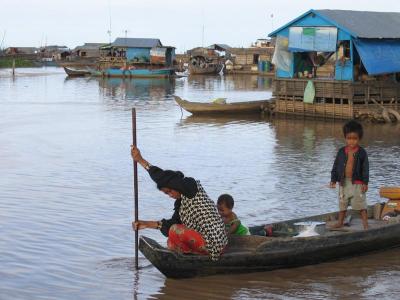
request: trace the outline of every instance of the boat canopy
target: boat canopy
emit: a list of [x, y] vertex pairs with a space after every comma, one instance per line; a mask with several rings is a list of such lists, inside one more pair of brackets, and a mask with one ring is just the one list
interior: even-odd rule
[[354, 43], [359, 54], [362, 62], [366, 69], [369, 75], [377, 75], [389, 73], [395, 73], [400, 72], [400, 40], [390, 39], [354, 39]]

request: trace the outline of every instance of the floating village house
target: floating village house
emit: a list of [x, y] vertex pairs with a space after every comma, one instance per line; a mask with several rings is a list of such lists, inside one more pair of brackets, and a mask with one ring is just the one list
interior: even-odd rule
[[163, 46], [159, 39], [145, 38], [116, 38], [115, 42], [100, 48], [101, 57], [100, 58], [100, 62], [104, 68], [110, 67], [123, 66], [136, 64], [155, 65], [162, 65], [168, 67], [172, 67], [174, 62], [175, 54], [175, 47]]
[[90, 59], [92, 58], [96, 58], [96, 59], [100, 57], [100, 47], [105, 45], [108, 43], [85, 43], [81, 46], [74, 47], [73, 54], [76, 56], [80, 58], [86, 58]]
[[386, 12], [375, 12], [336, 10], [310, 10], [282, 27], [272, 32], [269, 36], [276, 39], [275, 50], [273, 60], [276, 70], [276, 79], [274, 83], [274, 94], [276, 98], [276, 112], [281, 113], [346, 119], [351, 118], [364, 118], [380, 113], [385, 109], [399, 110], [400, 80], [400, 13]]
[[68, 59], [68, 58], [71, 54], [71, 52], [69, 48], [65, 46], [51, 45], [49, 46], [45, 46], [40, 48], [39, 52], [40, 58], [41, 56], [42, 61], [49, 61], [47, 62], [54, 61], [59, 61]]
[[271, 70], [271, 61], [274, 50], [274, 47], [271, 40], [263, 39], [258, 39], [251, 47], [247, 48], [232, 48], [228, 49], [227, 53], [226, 72], [229, 73], [256, 74], [260, 74], [269, 73]]
[[[187, 55], [189, 58], [191, 64], [196, 63], [197, 65], [208, 64], [221, 65], [221, 68], [217, 68], [212, 73], [219, 73], [223, 69], [223, 72], [229, 74], [265, 74], [270, 72], [271, 68], [271, 61], [274, 50], [274, 46], [271, 44], [271, 40], [264, 39], [260, 39], [251, 46], [253, 47], [245, 48], [241, 47], [239, 48], [231, 47], [226, 44], [212, 44], [206, 48], [202, 47], [195, 48], [187, 51]], [[179, 57], [179, 61], [184, 58]], [[190, 69], [191, 73], [194, 70]]]
[[5, 49], [4, 52], [7, 55], [34, 55], [38, 54], [39, 50], [38, 48], [34, 47], [9, 47]]

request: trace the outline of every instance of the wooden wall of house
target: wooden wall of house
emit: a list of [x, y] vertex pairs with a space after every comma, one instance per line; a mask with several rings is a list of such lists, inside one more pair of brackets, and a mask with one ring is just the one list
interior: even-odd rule
[[95, 58], [100, 56], [100, 50], [98, 49], [83, 49], [78, 51], [78, 56], [83, 57], [91, 58]]
[[272, 59], [272, 55], [266, 54], [260, 54], [259, 59], [261, 61], [270, 61], [271, 63]]
[[253, 54], [249, 54], [245, 53], [247, 54], [236, 54], [235, 60], [235, 64], [242, 65], [247, 65], [254, 64], [254, 58]]

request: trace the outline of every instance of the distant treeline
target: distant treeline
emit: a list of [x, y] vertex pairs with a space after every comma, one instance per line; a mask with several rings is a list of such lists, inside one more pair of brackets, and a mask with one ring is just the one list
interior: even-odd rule
[[[15, 58], [15, 66], [16, 68], [27, 67], [32, 67], [36, 66], [33, 60], [26, 59], [22, 58]], [[9, 57], [1, 57], [0, 55], [0, 68], [12, 68], [13, 64], [13, 58]]]

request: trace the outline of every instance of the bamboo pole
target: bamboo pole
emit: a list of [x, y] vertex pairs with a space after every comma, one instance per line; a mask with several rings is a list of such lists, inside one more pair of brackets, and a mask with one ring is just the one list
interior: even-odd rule
[[[134, 174], [133, 178], [134, 194], [134, 218], [135, 224], [138, 220], [138, 170], [137, 163], [135, 160], [133, 163], [133, 170]], [[132, 107], [132, 136], [133, 146], [137, 147], [137, 139], [136, 130], [137, 132], [136, 123], [136, 109]], [[138, 229], [136, 229], [135, 232], [135, 268], [137, 269], [139, 268], [138, 261], [138, 244], [139, 238]]]
[[13, 58], [12, 63], [12, 75], [14, 78], [15, 74], [15, 58]]

